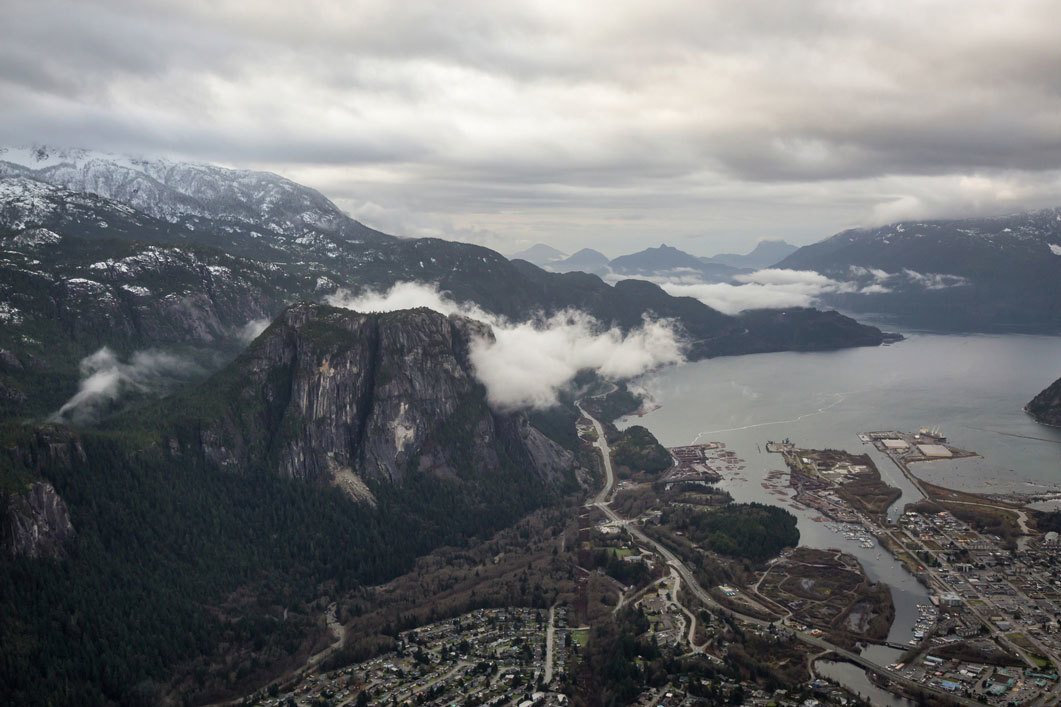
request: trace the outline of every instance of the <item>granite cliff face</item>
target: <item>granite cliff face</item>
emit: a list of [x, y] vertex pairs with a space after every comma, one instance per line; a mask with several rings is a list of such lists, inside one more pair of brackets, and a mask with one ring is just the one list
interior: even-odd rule
[[66, 504], [49, 481], [38, 475], [41, 470], [58, 466], [69, 468], [85, 460], [85, 453], [79, 441], [73, 435], [57, 429], [45, 427], [38, 430], [28, 437], [24, 443], [6, 451], [9, 456], [3, 460], [4, 465], [20, 469], [23, 475], [18, 483], [9, 483], [7, 492], [0, 491], [0, 557], [57, 558], [64, 554], [64, 546], [75, 535]]
[[422, 309], [386, 313], [364, 314], [313, 304], [300, 304], [286, 309], [249, 349], [187, 400], [191, 409], [205, 411], [201, 422], [182, 425], [182, 432], [168, 444], [171, 449], [201, 454], [210, 464], [234, 470], [266, 469], [314, 483], [337, 485], [359, 500], [375, 503], [373, 489], [381, 484], [401, 485], [409, 474], [422, 473], [457, 480], [519, 468], [544, 485], [553, 485], [572, 463], [571, 456], [527, 423], [523, 415], [497, 413], [488, 407], [482, 385], [475, 379], [467, 356], [470, 337], [491, 335], [481, 323]]
[[1025, 409], [1031, 416], [1039, 422], [1044, 424], [1061, 427], [1061, 379], [1059, 379], [1037, 395], [1028, 403]]
[[3, 554], [7, 556], [37, 558], [62, 556], [64, 543], [74, 535], [66, 505], [49, 483], [42, 481], [32, 482], [24, 492], [9, 495], [3, 508], [0, 508], [0, 540]]

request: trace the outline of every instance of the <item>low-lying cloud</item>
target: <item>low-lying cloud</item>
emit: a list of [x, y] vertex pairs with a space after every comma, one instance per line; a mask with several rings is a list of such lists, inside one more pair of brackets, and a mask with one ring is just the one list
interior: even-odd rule
[[732, 282], [716, 283], [694, 283], [685, 278], [657, 281], [663, 289], [671, 295], [692, 297], [721, 312], [732, 315], [751, 309], [779, 309], [793, 307], [809, 307], [817, 305], [824, 295], [835, 294], [883, 295], [901, 289], [937, 290], [968, 285], [968, 280], [960, 276], [943, 273], [922, 273], [907, 268], [892, 274], [881, 269], [858, 266], [850, 266], [841, 280], [815, 272], [772, 268], [734, 277]]
[[82, 424], [94, 422], [114, 407], [120, 398], [129, 393], [160, 393], [203, 373], [203, 369], [196, 363], [180, 356], [157, 350], [137, 351], [124, 363], [109, 347], [104, 347], [82, 359], [79, 366], [81, 375], [78, 391], [49, 418], [51, 422]]
[[237, 335], [242, 342], [248, 344], [258, 337], [272, 322], [269, 318], [251, 319], [237, 331]]
[[690, 296], [725, 314], [735, 314], [752, 309], [772, 309], [813, 306], [821, 295], [826, 293], [852, 291], [851, 283], [837, 281], [813, 271], [803, 271], [779, 269], [767, 269], [735, 277], [735, 283], [665, 283], [661, 285], [664, 290], [673, 296]]
[[472, 341], [470, 356], [477, 378], [484, 384], [491, 404], [500, 409], [546, 408], [556, 404], [559, 393], [570, 384], [580, 371], [591, 370], [609, 379], [622, 379], [636, 376], [663, 365], [679, 363], [684, 360], [683, 344], [671, 321], [646, 319], [640, 327], [628, 332], [602, 326], [595, 318], [581, 311], [571, 310], [518, 323], [494, 315], [473, 304], [459, 304], [431, 285], [404, 281], [383, 292], [370, 291], [357, 296], [341, 291], [325, 299], [330, 304], [364, 312], [426, 307], [447, 315], [458, 314], [489, 323], [494, 338], [480, 337]]

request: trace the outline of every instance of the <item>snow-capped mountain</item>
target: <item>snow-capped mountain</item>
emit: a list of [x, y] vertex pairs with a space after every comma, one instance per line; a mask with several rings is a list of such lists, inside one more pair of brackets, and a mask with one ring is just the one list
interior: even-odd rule
[[1056, 256], [1056, 250], [1061, 247], [1061, 207], [992, 218], [959, 219], [899, 222], [871, 229], [851, 229], [814, 244], [802, 247], [779, 263], [780, 267], [841, 267], [852, 265], [890, 269], [905, 267], [942, 272], [965, 276], [997, 270], [998, 264], [992, 259], [999, 256], [1007, 257], [1046, 258], [1047, 263], [1055, 263], [1046, 256]]
[[900, 222], [876, 228], [846, 230], [818, 243], [803, 247], [779, 263], [778, 267], [820, 272], [838, 280], [856, 280], [871, 287], [872, 296], [839, 293], [825, 298], [829, 304], [854, 311], [885, 313], [919, 325], [968, 330], [998, 329], [1061, 332], [1061, 209], [1046, 210], [989, 218]]
[[25, 177], [73, 191], [99, 195], [170, 223], [194, 226], [194, 216], [271, 231], [284, 238], [311, 238], [315, 235], [342, 237], [346, 241], [373, 242], [389, 238], [351, 219], [332, 202], [317, 191], [268, 172], [232, 169], [206, 164], [174, 161], [160, 158], [139, 158], [78, 149], [65, 150], [44, 146], [0, 149], [0, 177]]

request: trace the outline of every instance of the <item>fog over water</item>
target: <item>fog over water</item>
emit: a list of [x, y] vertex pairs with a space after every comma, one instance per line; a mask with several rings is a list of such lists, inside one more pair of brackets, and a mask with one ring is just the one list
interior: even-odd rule
[[713, 359], [664, 369], [640, 382], [661, 407], [642, 416], [621, 421], [620, 426], [643, 424], [667, 446], [720, 440], [747, 463], [744, 472], [719, 484], [737, 499], [785, 505], [797, 515], [802, 544], [814, 547], [837, 547], [858, 557], [870, 578], [890, 584], [897, 615], [888, 640], [904, 643], [911, 638], [917, 603], [927, 603], [927, 591], [880, 547], [865, 549], [812, 519], [819, 513], [789, 507], [791, 494], [777, 496], [761, 486], [769, 470], [785, 469], [781, 455], [765, 453], [765, 442], [787, 438], [803, 448], [842, 448], [854, 453], [870, 452], [886, 482], [903, 490], [903, 496], [888, 512], [893, 519], [905, 504], [918, 499], [918, 493], [886, 457], [858, 440], [858, 432], [939, 426], [953, 445], [979, 453], [981, 458], [915, 464], [914, 471], [927, 481], [978, 492], [1027, 493], [1061, 490], [1061, 430], [1037, 424], [1021, 410], [1028, 401], [1061, 374], [1061, 337], [915, 334], [892, 346], [811, 353], [776, 353]]

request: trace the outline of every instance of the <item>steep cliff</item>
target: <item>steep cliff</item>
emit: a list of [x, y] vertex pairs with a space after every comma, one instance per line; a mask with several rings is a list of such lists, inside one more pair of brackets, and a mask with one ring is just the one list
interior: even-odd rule
[[523, 415], [496, 413], [487, 405], [483, 388], [474, 377], [467, 355], [471, 336], [491, 336], [488, 329], [476, 322], [423, 309], [366, 314], [306, 303], [288, 308], [239, 358], [197, 390], [176, 400], [178, 433], [166, 445], [169, 449], [201, 455], [209, 464], [234, 470], [264, 469], [317, 484], [334, 484], [360, 500], [374, 503], [373, 486], [402, 483], [411, 472], [460, 481], [519, 469], [543, 486], [553, 485], [571, 464], [571, 456], [529, 425]]
[[66, 506], [50, 483], [36, 480], [22, 493], [13, 493], [0, 498], [0, 552], [10, 557], [58, 557], [62, 555], [64, 544], [73, 536], [74, 532]]
[[68, 468], [84, 460], [84, 450], [74, 436], [57, 429], [46, 427], [23, 436], [22, 443], [4, 450], [0, 459], [0, 557], [57, 558], [64, 554], [66, 544], [74, 537], [74, 531], [66, 504], [50, 482], [39, 475], [40, 469]]
[[1039, 422], [1044, 424], [1061, 427], [1061, 379], [1059, 379], [1033, 398], [1024, 409]]

